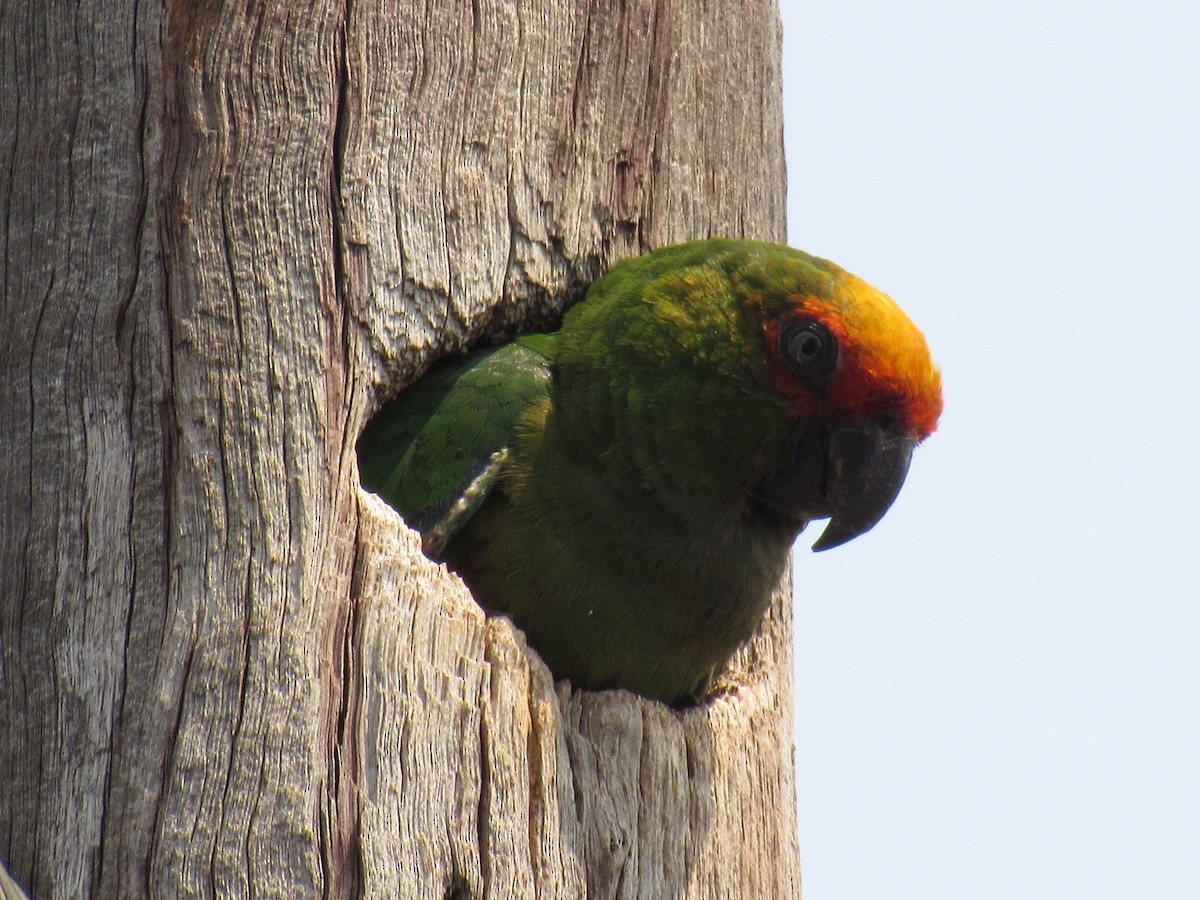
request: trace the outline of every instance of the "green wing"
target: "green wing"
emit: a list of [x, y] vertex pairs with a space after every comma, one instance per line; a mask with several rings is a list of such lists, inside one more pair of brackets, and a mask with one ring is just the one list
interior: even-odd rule
[[421, 532], [425, 551], [434, 558], [481, 504], [494, 485], [523, 412], [537, 399], [550, 396], [550, 362], [558, 335], [528, 335], [507, 344], [435, 364], [425, 376], [385, 406], [368, 425], [357, 445], [363, 487], [380, 495], [403, 515], [410, 526]]

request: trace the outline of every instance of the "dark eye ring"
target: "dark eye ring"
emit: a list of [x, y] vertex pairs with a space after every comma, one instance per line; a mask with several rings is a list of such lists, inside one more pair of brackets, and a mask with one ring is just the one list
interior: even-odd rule
[[838, 346], [835, 338], [822, 323], [807, 319], [791, 321], [784, 325], [779, 336], [779, 347], [782, 360], [792, 373], [805, 379], [822, 378], [831, 373], [838, 359]]

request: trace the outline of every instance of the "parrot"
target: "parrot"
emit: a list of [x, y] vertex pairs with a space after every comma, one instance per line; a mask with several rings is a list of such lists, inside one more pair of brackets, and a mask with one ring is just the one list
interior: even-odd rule
[[889, 509], [905, 481], [914, 447], [935, 431], [942, 409], [942, 381], [924, 336], [892, 299], [834, 264], [784, 245], [716, 238], [668, 246], [615, 263], [566, 314], [558, 331], [526, 335], [436, 363], [371, 418], [357, 444], [361, 480], [420, 533], [425, 554], [458, 573], [483, 608], [512, 619], [554, 674], [585, 690], [624, 689], [680, 709], [701, 702], [735, 651], [754, 634], [790, 559], [792, 545], [811, 520], [831, 519], [812, 549], [831, 549], [872, 529]]

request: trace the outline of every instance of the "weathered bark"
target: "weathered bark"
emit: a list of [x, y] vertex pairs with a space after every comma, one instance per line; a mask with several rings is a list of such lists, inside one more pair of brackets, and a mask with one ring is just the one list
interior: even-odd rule
[[782, 590], [759, 637], [744, 651], [714, 701], [683, 714], [620, 692], [575, 693], [552, 677], [506, 620], [487, 620], [458, 579], [420, 555], [415, 534], [358, 485], [353, 442], [374, 408], [441, 354], [525, 325], [547, 325], [612, 260], [672, 241], [720, 234], [782, 239], [784, 198], [779, 85], [779, 26], [773, 0], [714, 0], [696, 8], [667, 0], [300, 4], [96, 3], [0, 5], [0, 265], [0, 460], [0, 858], [34, 897], [186, 895], [776, 897], [798, 894], [791, 750], [789, 604]]

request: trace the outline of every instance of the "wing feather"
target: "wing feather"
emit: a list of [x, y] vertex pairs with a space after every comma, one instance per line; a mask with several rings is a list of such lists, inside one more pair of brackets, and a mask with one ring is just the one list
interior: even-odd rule
[[422, 378], [383, 407], [367, 427], [357, 445], [363, 487], [377, 493], [402, 514], [409, 525], [422, 533], [426, 553], [438, 559], [445, 545], [480, 506], [496, 482], [522, 413], [538, 400], [549, 397], [551, 381], [550, 359], [555, 335], [531, 335], [498, 347], [477, 351], [458, 359], [440, 361]]

